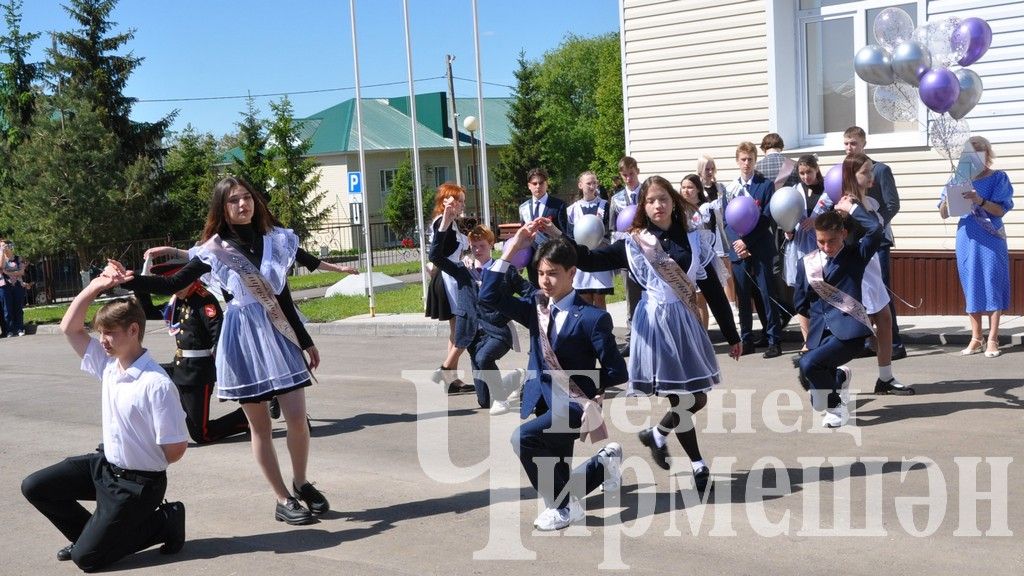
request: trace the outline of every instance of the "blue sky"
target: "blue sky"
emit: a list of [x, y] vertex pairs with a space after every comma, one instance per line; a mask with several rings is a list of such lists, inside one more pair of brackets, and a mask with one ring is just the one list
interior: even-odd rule
[[[177, 107], [179, 114], [173, 128], [181, 129], [189, 122], [198, 129], [219, 135], [232, 131], [245, 105], [244, 99], [173, 102], [145, 102], [154, 100], [307, 91], [355, 86], [348, 0], [121, 0], [113, 15], [118, 33], [134, 27], [136, 34], [128, 49], [146, 59], [129, 80], [126, 93], [140, 100], [132, 115], [139, 120], [155, 120]], [[618, 0], [478, 0], [483, 81], [513, 86], [517, 55], [522, 49], [531, 60], [558, 46], [567, 33], [589, 36], [618, 30]], [[475, 79], [471, 0], [409, 0], [415, 80], [444, 76], [446, 53], [455, 54], [454, 76]], [[364, 97], [407, 95], [402, 0], [356, 0], [361, 79]], [[71, 23], [58, 0], [24, 0], [22, 28], [24, 32], [69, 30]], [[297, 116], [305, 116], [354, 96], [352, 89], [314, 94], [290, 95]], [[416, 81], [417, 93], [446, 90], [444, 79]], [[476, 97], [476, 83], [456, 80], [455, 89], [458, 97]], [[484, 85], [484, 96], [504, 96], [510, 92], [505, 86]], [[47, 34], [36, 42], [35, 51], [40, 60], [50, 41]], [[256, 99], [265, 117], [272, 97]], [[392, 86], [369, 87], [394, 81]]]

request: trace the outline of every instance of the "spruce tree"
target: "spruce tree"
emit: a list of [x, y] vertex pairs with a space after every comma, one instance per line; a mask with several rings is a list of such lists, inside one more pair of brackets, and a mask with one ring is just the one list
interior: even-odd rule
[[219, 177], [215, 168], [218, 158], [216, 151], [217, 143], [211, 134], [197, 132], [190, 123], [172, 142], [165, 163], [165, 169], [169, 183], [167, 191], [167, 210], [163, 211], [166, 216], [160, 219], [163, 225], [163, 232], [176, 240], [198, 239], [204, 224], [213, 187]]
[[253, 98], [249, 97], [247, 101], [247, 110], [241, 114], [243, 119], [235, 125], [240, 129], [237, 137], [239, 152], [233, 160], [232, 170], [236, 176], [243, 178], [269, 201], [268, 188], [269, 169], [266, 154], [268, 139], [266, 121], [260, 118], [260, 111]]
[[[384, 220], [395, 234], [404, 240], [413, 236], [418, 225], [416, 213], [416, 201], [414, 196], [415, 182], [410, 156], [407, 154], [397, 168], [381, 213]], [[431, 188], [424, 186], [421, 195], [424, 215], [424, 219], [428, 218], [432, 211], [436, 191]]]
[[274, 116], [268, 130], [267, 164], [271, 211], [285, 227], [291, 228], [303, 242], [326, 220], [330, 212], [330, 206], [322, 206], [327, 191], [319, 191], [318, 186], [321, 174], [316, 159], [306, 156], [312, 143], [303, 132], [303, 124], [293, 119], [293, 108], [286, 95], [278, 102], [270, 103]]
[[543, 144], [545, 137], [545, 130], [540, 119], [541, 95], [537, 87], [537, 65], [526, 60], [524, 51], [520, 53], [515, 74], [517, 81], [514, 96], [507, 115], [511, 130], [511, 139], [509, 145], [501, 150], [495, 172], [497, 186], [494, 195], [494, 208], [502, 221], [517, 221], [517, 205], [529, 196], [527, 177], [529, 169], [544, 166]]
[[22, 33], [20, 24], [22, 17], [22, 0], [10, 0], [2, 5], [7, 30], [6, 34], [0, 37], [0, 50], [6, 58], [6, 62], [0, 62], [0, 124], [3, 128], [3, 153], [11, 153], [25, 137], [35, 110], [36, 89], [33, 84], [38, 80], [41, 70], [40, 64], [27, 62], [33, 42], [39, 38], [39, 33]]

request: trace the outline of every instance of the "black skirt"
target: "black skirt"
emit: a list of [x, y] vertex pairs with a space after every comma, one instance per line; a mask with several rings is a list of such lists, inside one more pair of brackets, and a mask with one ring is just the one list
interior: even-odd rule
[[439, 270], [430, 280], [427, 293], [426, 311], [425, 316], [441, 321], [447, 321], [454, 317], [442, 277], [442, 273]]

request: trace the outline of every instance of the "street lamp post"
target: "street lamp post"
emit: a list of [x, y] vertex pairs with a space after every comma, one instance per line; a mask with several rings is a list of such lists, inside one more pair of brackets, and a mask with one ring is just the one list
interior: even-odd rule
[[[477, 158], [477, 141], [474, 134], [479, 128], [479, 121], [475, 116], [469, 115], [463, 121], [463, 127], [470, 132], [473, 168], [474, 195], [476, 202], [476, 208], [478, 217], [483, 214], [480, 195], [479, 168]], [[480, 222], [481, 224], [490, 225], [490, 223]]]

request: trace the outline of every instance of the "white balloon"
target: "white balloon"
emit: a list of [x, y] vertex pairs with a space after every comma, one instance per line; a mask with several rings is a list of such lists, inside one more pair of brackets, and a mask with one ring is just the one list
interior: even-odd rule
[[604, 239], [605, 233], [605, 227], [599, 216], [592, 214], [586, 214], [576, 220], [573, 226], [573, 235], [576, 243], [585, 246], [590, 249], [594, 249], [598, 247]]
[[900, 44], [913, 38], [914, 32], [913, 20], [907, 12], [899, 8], [891, 7], [883, 10], [877, 15], [873, 23], [873, 31], [877, 42], [891, 52]]
[[929, 143], [938, 154], [952, 162], [956, 162], [962, 152], [967, 141], [971, 135], [969, 124], [963, 119], [958, 120], [946, 115], [930, 115], [931, 121], [929, 128]]
[[791, 185], [775, 191], [772, 196], [769, 204], [769, 208], [772, 216], [780, 228], [787, 232], [793, 231], [798, 223], [806, 216], [806, 201], [800, 191]]
[[891, 85], [874, 87], [873, 101], [877, 112], [884, 118], [893, 122], [906, 122], [916, 120], [918, 116], [918, 109], [919, 93], [918, 89], [903, 81], [898, 81]]

